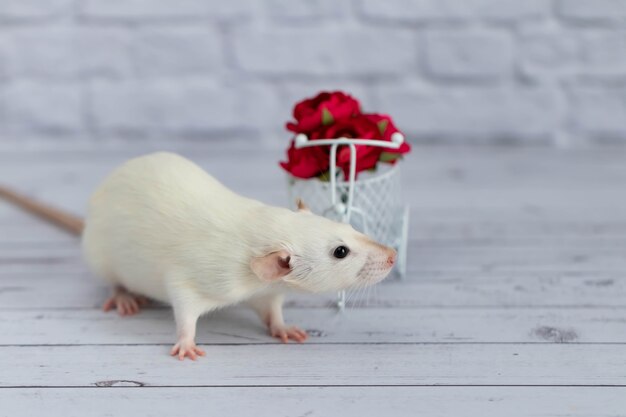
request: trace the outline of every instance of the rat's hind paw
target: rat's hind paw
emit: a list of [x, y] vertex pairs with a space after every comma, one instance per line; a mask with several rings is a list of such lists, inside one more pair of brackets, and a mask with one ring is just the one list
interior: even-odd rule
[[113, 295], [105, 301], [102, 307], [105, 312], [109, 311], [116, 308], [120, 316], [133, 315], [139, 312], [141, 306], [148, 304], [148, 299], [145, 297], [133, 294], [122, 288], [116, 288]]
[[184, 342], [178, 341], [171, 350], [170, 353], [171, 356], [178, 356], [178, 359], [182, 361], [187, 357], [195, 361], [198, 356], [205, 356], [205, 351], [196, 346], [195, 342]]
[[308, 336], [306, 331], [302, 330], [295, 326], [277, 325], [271, 325], [269, 331], [270, 329], [270, 335], [279, 339], [284, 343], [287, 343], [289, 339], [294, 340], [300, 343], [304, 342]]

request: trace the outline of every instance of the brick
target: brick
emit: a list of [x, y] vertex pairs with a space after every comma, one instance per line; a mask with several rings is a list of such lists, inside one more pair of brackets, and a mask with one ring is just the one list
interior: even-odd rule
[[6, 36], [11, 46], [8, 56], [8, 65], [13, 76], [20, 76], [61, 78], [68, 78], [97, 75], [102, 76], [120, 76], [128, 73], [130, 69], [128, 38], [124, 32], [116, 29], [84, 28], [79, 29], [69, 28], [59, 28], [57, 29], [37, 29], [19, 30], [8, 32]]
[[560, 32], [536, 33], [529, 33], [521, 35], [519, 40], [520, 48], [520, 64], [524, 72], [532, 74], [535, 73], [559, 73], [568, 71], [572, 72], [577, 68], [580, 63], [582, 48], [579, 38], [575, 32]]
[[147, 20], [160, 19], [167, 20], [185, 18], [227, 18], [232, 19], [246, 17], [255, 13], [258, 2], [254, 0], [220, 1], [194, 0], [101, 0], [82, 0], [80, 7], [80, 14], [88, 18], [124, 20]]
[[263, 123], [262, 117], [272, 113], [272, 99], [266, 91], [252, 88], [219, 86], [214, 83], [202, 81], [186, 82], [178, 80], [160, 80], [148, 82], [95, 83], [91, 89], [91, 113], [97, 129], [104, 131], [110, 130], [127, 131], [207, 132], [254, 127]]
[[339, 2], [332, 0], [265, 0], [267, 12], [272, 18], [279, 20], [297, 20], [299, 23], [304, 22], [316, 21], [321, 19], [337, 17], [345, 15], [347, 12], [346, 8], [347, 2]]
[[472, 8], [474, 17], [492, 21], [498, 21], [511, 22], [521, 20], [531, 21], [549, 18], [552, 12], [552, 4], [550, 0], [526, 0], [522, 1], [516, 0], [469, 0], [473, 4]]
[[69, 15], [71, 13], [74, 0], [3, 0], [0, 9], [0, 19], [5, 20], [38, 19], [54, 17], [65, 15]]
[[576, 30], [560, 31], [549, 33], [533, 33], [520, 36], [520, 60], [523, 70], [527, 73], [532, 75], [548, 73], [562, 75], [571, 74], [601, 76], [612, 76], [621, 75], [626, 76], [626, 30], [595, 30]]
[[328, 76], [339, 75], [389, 75], [405, 73], [413, 68], [415, 59], [414, 54], [415, 47], [412, 34], [402, 31], [371, 29], [363, 31], [334, 29], [330, 30], [296, 29], [292, 30], [277, 30], [259, 33], [251, 31], [237, 33], [234, 40], [234, 50], [236, 61], [243, 70], [263, 74], [280, 76], [293, 74], [306, 75], [324, 75]]
[[481, 19], [500, 21], [508, 21], [538, 19], [550, 16], [550, 1], [546, 0], [413, 0], [361, 0], [359, 4], [359, 10], [366, 18], [371, 19], [391, 21], [420, 22], [437, 20], [446, 21]]
[[0, 39], [0, 81], [4, 81], [8, 76], [8, 59], [9, 43], [4, 39]]
[[210, 29], [199, 28], [193, 29], [186, 29], [176, 28], [174, 29], [157, 29], [143, 30], [137, 35], [133, 43], [132, 54], [136, 73], [140, 76], [156, 76], [206, 74], [214, 72], [221, 66], [223, 60], [220, 41], [216, 32]]
[[618, 137], [623, 140], [626, 139], [626, 88], [575, 86], [570, 93], [570, 118], [572, 125], [575, 130], [580, 131], [592, 137], [604, 138], [605, 137]]
[[285, 83], [281, 88], [280, 105], [282, 118], [285, 122], [290, 119], [292, 115], [293, 106], [301, 100], [315, 96], [318, 92], [325, 91], [343, 91], [351, 95], [361, 103], [362, 110], [365, 112], [375, 112], [375, 103], [372, 99], [370, 89], [360, 84], [342, 81], [331, 81], [322, 80], [318, 81], [296, 82]]
[[622, 21], [626, 20], [626, 1], [622, 0], [557, 0], [556, 6], [557, 14], [565, 19], [582, 22], [591, 22]]
[[253, 85], [248, 85], [238, 82], [236, 86], [227, 87], [223, 94], [234, 96], [236, 101], [238, 124], [242, 127], [252, 129], [257, 129], [282, 127], [283, 123], [280, 111], [280, 96], [275, 92], [273, 87], [261, 84]]
[[512, 42], [507, 33], [498, 31], [442, 31], [428, 31], [425, 38], [424, 64], [427, 74], [434, 78], [473, 80], [496, 80], [511, 73], [514, 59]]
[[79, 86], [70, 84], [58, 84], [27, 82], [13, 82], [0, 89], [0, 119], [4, 128], [14, 132], [39, 132], [44, 135], [75, 131], [82, 128], [82, 100]]
[[560, 116], [557, 98], [553, 91], [535, 88], [526, 89], [514, 88], [467, 88], [429, 91], [415, 91], [404, 89], [384, 90], [380, 92], [379, 109], [393, 116], [399, 128], [404, 130], [408, 136], [424, 140], [439, 139], [463, 142], [470, 140], [477, 141], [542, 140], [548, 138], [556, 128]]
[[582, 42], [583, 46], [582, 53], [582, 63], [587, 70], [605, 73], [621, 73], [626, 75], [626, 30], [620, 29], [613, 31], [587, 31], [582, 34]]

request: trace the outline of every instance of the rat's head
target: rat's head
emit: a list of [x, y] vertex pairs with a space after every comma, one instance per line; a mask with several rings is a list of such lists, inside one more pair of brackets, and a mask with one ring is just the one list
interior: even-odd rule
[[333, 291], [372, 285], [382, 280], [389, 274], [396, 260], [396, 251], [378, 243], [346, 224], [335, 222], [313, 214], [299, 200], [298, 211], [282, 219], [283, 224], [277, 228], [283, 231], [281, 241], [264, 255], [252, 258], [251, 269], [263, 281], [282, 281], [295, 288], [313, 292]]

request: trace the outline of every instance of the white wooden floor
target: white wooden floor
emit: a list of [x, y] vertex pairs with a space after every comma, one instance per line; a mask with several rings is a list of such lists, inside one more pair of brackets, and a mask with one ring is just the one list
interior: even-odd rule
[[[288, 320], [309, 330], [311, 337], [305, 345], [282, 345], [271, 339], [251, 312], [237, 308], [222, 311], [199, 322], [198, 340], [206, 349], [208, 356], [197, 362], [180, 362], [166, 355], [174, 339], [173, 317], [168, 309], [156, 307], [128, 319], [98, 310], [107, 292], [81, 262], [77, 240], [0, 202], [0, 416], [206, 415], [211, 416], [519, 416], [626, 416], [626, 150], [566, 151], [499, 148], [416, 148], [405, 169], [404, 178], [412, 210], [408, 277], [403, 283], [392, 279], [351, 301], [351, 307], [341, 315], [328, 306], [334, 295], [292, 297], [285, 312]], [[41, 199], [82, 214], [90, 189], [129, 153], [111, 151], [103, 153], [0, 153], [0, 181]], [[281, 153], [219, 153], [187, 153], [235, 190], [267, 202], [286, 205], [284, 179], [276, 164]]]

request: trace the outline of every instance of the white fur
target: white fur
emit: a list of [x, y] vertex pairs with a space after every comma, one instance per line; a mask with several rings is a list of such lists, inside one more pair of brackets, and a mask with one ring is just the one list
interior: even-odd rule
[[[91, 197], [83, 238], [83, 247], [86, 260], [95, 272], [112, 284], [122, 286], [132, 292], [173, 304], [180, 332], [181, 321], [225, 305], [236, 303], [254, 296], [283, 291], [288, 287], [315, 292], [328, 291], [374, 283], [384, 278], [391, 268], [386, 259], [393, 255], [393, 250], [377, 244], [347, 225], [333, 222], [305, 211], [294, 212], [286, 209], [269, 206], [233, 193], [199, 167], [181, 156], [169, 153], [156, 153], [128, 161], [109, 176]], [[283, 249], [290, 254], [291, 272], [273, 282], [262, 281], [251, 269], [251, 260]], [[344, 259], [335, 259], [331, 254], [339, 243], [349, 247], [352, 252]]]

